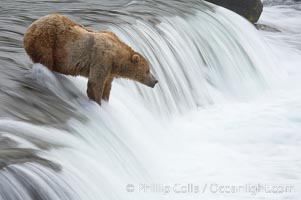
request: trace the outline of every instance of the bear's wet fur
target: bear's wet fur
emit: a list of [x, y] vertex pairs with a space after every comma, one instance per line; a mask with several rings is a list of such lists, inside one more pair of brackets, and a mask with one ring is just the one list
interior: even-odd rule
[[149, 62], [140, 53], [136, 52], [130, 47], [120, 40], [114, 33], [106, 31], [95, 32], [86, 28], [82, 25], [77, 23], [65, 16], [58, 14], [52, 14], [43, 17], [32, 23], [27, 30], [24, 36], [24, 46], [25, 50], [34, 63], [40, 63], [44, 65], [50, 70], [67, 75], [78, 76], [84, 76], [88, 78], [87, 94], [89, 98], [100, 104], [102, 99], [108, 101], [110, 94], [113, 79], [121, 77], [137, 81], [148, 86], [153, 87], [158, 82], [150, 72]]

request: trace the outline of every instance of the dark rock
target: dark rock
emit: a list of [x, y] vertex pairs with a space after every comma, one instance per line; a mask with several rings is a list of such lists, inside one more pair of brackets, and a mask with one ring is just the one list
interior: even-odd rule
[[233, 11], [249, 20], [250, 22], [254, 23], [258, 21], [263, 9], [263, 3], [260, 1], [262, 0], [205, 0], [212, 3], [223, 7]]

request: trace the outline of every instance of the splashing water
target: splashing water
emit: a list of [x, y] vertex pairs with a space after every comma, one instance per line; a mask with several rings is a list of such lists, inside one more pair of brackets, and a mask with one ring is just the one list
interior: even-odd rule
[[[58, 12], [71, 15], [76, 12], [74, 19], [94, 29], [107, 29], [113, 31], [124, 41], [148, 58], [152, 66], [152, 70], [159, 81], [158, 87], [151, 89], [127, 80], [116, 80], [113, 85], [110, 103], [100, 106], [88, 100], [85, 94], [87, 79], [78, 77], [67, 77], [51, 72], [40, 64], [30, 65], [21, 45], [22, 34], [30, 21], [45, 14], [40, 7], [28, 2], [21, 3], [19, 10], [15, 11], [10, 3], [6, 4], [6, 11], [15, 12], [16, 19], [7, 18], [4, 11], [0, 16], [1, 39], [0, 58], [1, 82], [0, 93], [0, 199], [10, 200], [43, 199], [196, 199], [204, 198], [213, 199], [273, 199], [298, 199], [300, 195], [300, 154], [300, 128], [301, 114], [300, 71], [296, 68], [301, 59], [300, 40], [285, 32], [260, 32], [242, 18], [224, 9], [200, 1], [119, 1], [114, 3], [89, 1], [89, 4], [79, 1], [71, 4], [66, 1]], [[274, 194], [244, 190], [232, 193], [215, 192], [215, 185], [244, 185], [248, 184], [277, 185], [293, 185], [294, 191]], [[273, 15], [281, 8], [270, 6], [261, 23], [286, 28], [297, 23], [292, 15], [290, 23], [275, 22]], [[189, 183], [202, 189], [196, 193], [180, 189]], [[45, 1], [43, 10], [55, 11], [57, 4]], [[287, 38], [291, 38], [291, 45], [286, 46]], [[15, 22], [14, 26], [10, 26], [11, 21]]]

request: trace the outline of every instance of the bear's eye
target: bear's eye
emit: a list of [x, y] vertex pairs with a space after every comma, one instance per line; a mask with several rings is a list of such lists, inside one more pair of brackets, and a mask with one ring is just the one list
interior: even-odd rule
[[149, 68], [146, 72], [147, 74], [151, 72], [150, 71]]

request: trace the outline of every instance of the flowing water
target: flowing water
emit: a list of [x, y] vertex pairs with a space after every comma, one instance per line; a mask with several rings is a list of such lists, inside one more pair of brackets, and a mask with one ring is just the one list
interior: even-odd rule
[[[75, 1], [17, 1], [1, 0], [0, 5], [0, 186], [0, 199], [6, 200], [49, 199], [212, 199], [300, 199], [301, 195], [301, 90], [300, 86], [301, 74], [301, 4], [296, 1], [264, 1], [265, 7], [257, 29], [238, 15], [208, 3], [194, 0], [182, 1], [132, 1], [128, 0], [108, 1], [103, 0]], [[22, 47], [23, 33], [34, 20], [50, 13], [64, 14], [94, 30], [109, 30], [115, 32], [122, 40], [147, 57], [151, 64], [151, 70], [159, 81], [154, 90], [128, 80], [118, 80], [114, 81], [110, 102], [100, 106], [88, 100], [85, 93], [87, 80], [81, 77], [70, 77], [50, 72], [41, 64], [32, 64]]]

